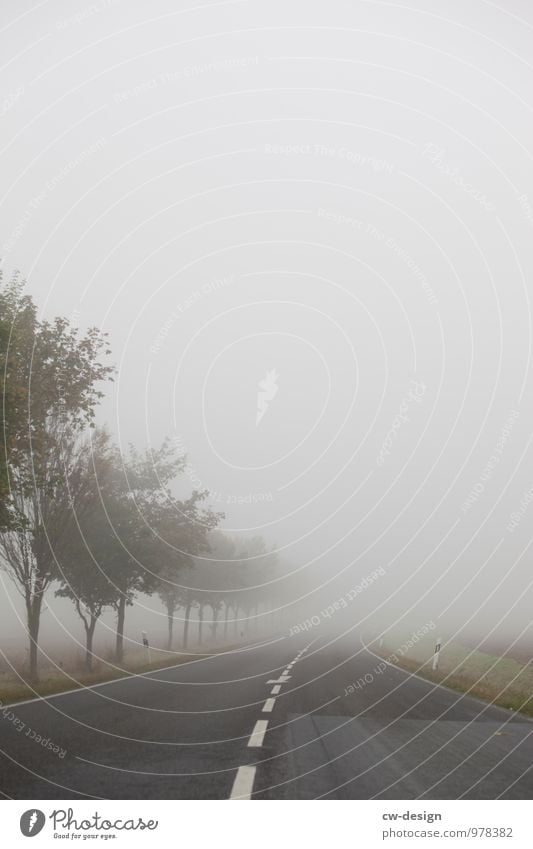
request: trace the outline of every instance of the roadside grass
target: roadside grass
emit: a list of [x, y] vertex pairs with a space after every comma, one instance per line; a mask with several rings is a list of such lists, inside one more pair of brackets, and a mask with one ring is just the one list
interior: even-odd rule
[[529, 716], [533, 718], [533, 664], [525, 665], [514, 659], [490, 654], [474, 650], [455, 642], [445, 645], [441, 651], [438, 671], [432, 671], [433, 651], [433, 639], [431, 645], [426, 640], [423, 644], [415, 645], [408, 655], [392, 657], [395, 652], [394, 647], [384, 645], [375, 651], [386, 660], [389, 659], [397, 665], [424, 678], [452, 689]]
[[55, 694], [109, 681], [116, 680], [136, 674], [141, 674], [171, 666], [206, 658], [216, 654], [229, 651], [237, 646], [226, 646], [220, 647], [211, 647], [202, 654], [164, 651], [155, 648], [151, 649], [151, 658], [149, 663], [144, 652], [130, 652], [120, 666], [112, 661], [98, 660], [95, 664], [95, 669], [90, 673], [83, 670], [69, 671], [54, 667], [41, 669], [41, 681], [32, 685], [25, 680], [23, 671], [17, 674], [11, 672], [0, 675], [0, 707], [28, 699]]

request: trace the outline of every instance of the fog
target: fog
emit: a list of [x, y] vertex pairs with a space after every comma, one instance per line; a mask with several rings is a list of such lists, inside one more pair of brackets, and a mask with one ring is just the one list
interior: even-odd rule
[[[158, 445], [167, 435], [189, 461], [174, 490], [209, 489], [212, 508], [226, 513], [220, 528], [233, 536], [261, 536], [281, 557], [268, 604], [280, 612], [260, 633], [283, 634], [317, 616], [309, 631], [354, 641], [398, 628], [407, 634], [429, 623], [446, 639], [490, 640], [500, 649], [531, 646], [531, 533], [533, 490], [531, 408], [531, 305], [533, 198], [531, 158], [526, 146], [533, 124], [528, 105], [527, 27], [516, 24], [522, 2], [454, 6], [452, 22], [445, 2], [404, 7], [394, 2], [225, 2], [188, 5], [159, 0], [148, 7], [139, 0], [39, 4], [9, 0], [3, 4], [2, 180], [0, 251], [4, 272], [20, 269], [43, 316], [65, 315], [84, 329], [95, 325], [108, 333], [117, 374], [96, 414], [122, 447]], [[57, 647], [83, 640], [79, 621], [69, 601], [56, 599], [51, 588], [42, 625], [42, 645]], [[1, 572], [0, 641], [8, 654], [25, 645], [22, 608], [15, 588]], [[157, 598], [139, 597], [128, 616], [127, 635], [136, 641], [144, 628], [155, 644], [164, 642], [166, 615]], [[112, 645], [114, 618], [109, 612], [99, 627], [99, 646]]]

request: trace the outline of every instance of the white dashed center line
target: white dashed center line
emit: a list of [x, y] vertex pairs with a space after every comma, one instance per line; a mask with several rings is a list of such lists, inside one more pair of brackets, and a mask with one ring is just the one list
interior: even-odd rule
[[230, 799], [243, 799], [250, 800], [256, 771], [256, 766], [241, 766], [238, 770], [233, 786], [230, 797]]
[[268, 720], [258, 720], [255, 725], [250, 738], [248, 742], [248, 747], [258, 747], [262, 746], [264, 737], [268, 726]]
[[[242, 766], [238, 768], [231, 793], [230, 799], [251, 799], [256, 771], [256, 766]], [[281, 685], [289, 681], [292, 677], [289, 672], [307, 650], [309, 645], [299, 652], [287, 666], [278, 679], [269, 679], [266, 683], [275, 685], [271, 691], [271, 696], [277, 696], [281, 690]], [[268, 727], [268, 720], [257, 720], [247, 744], [248, 747], [262, 747]], [[272, 713], [276, 701], [276, 698], [267, 698], [262, 709], [262, 713]]]

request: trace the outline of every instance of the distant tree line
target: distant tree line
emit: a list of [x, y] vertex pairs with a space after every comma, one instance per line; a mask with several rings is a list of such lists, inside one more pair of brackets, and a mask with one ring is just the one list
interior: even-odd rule
[[211, 639], [237, 628], [240, 615], [246, 631], [252, 617], [257, 617], [259, 600], [267, 599], [277, 560], [261, 538], [233, 539], [216, 529], [223, 516], [207, 506], [208, 492], [195, 490], [184, 500], [172, 494], [172, 484], [185, 469], [186, 461], [166, 439], [159, 449], [119, 451], [106, 429], [95, 426], [95, 413], [105, 382], [114, 379], [107, 336], [94, 327], [83, 333], [63, 317], [50, 321], [37, 319], [37, 308], [17, 274], [6, 283], [0, 275], [0, 567], [7, 571], [24, 600], [29, 648], [29, 675], [37, 681], [39, 633], [45, 593], [55, 584], [57, 596], [71, 599], [85, 630], [86, 668], [92, 669], [94, 631], [104, 610], [112, 608], [116, 615], [116, 662], [123, 662], [125, 614], [138, 593], [158, 594], [168, 617], [168, 649], [173, 648], [173, 626], [177, 617], [183, 621], [183, 648], [189, 645], [191, 613], [196, 612], [199, 644], [205, 639], [205, 610], [211, 611], [207, 624]]

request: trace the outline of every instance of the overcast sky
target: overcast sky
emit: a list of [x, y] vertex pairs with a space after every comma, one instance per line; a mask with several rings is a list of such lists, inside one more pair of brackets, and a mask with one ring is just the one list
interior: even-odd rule
[[226, 512], [225, 528], [261, 533], [305, 578], [305, 586], [328, 603], [379, 565], [387, 571], [367, 604], [385, 603], [386, 616], [400, 615], [426, 594], [412, 622], [476, 616], [481, 631], [503, 616], [518, 630], [530, 621], [533, 502], [531, 335], [532, 230], [533, 226], [531, 54], [533, 11], [525, 0], [469, 3], [332, 0], [198, 2], [102, 0], [76, 2], [3, 0], [1, 22], [0, 254], [5, 272], [20, 268], [44, 316], [65, 314], [84, 328], [95, 324], [109, 333], [118, 375], [99, 414], [122, 443], [157, 444], [168, 434], [189, 456], [185, 485], [211, 489], [213, 505]]

